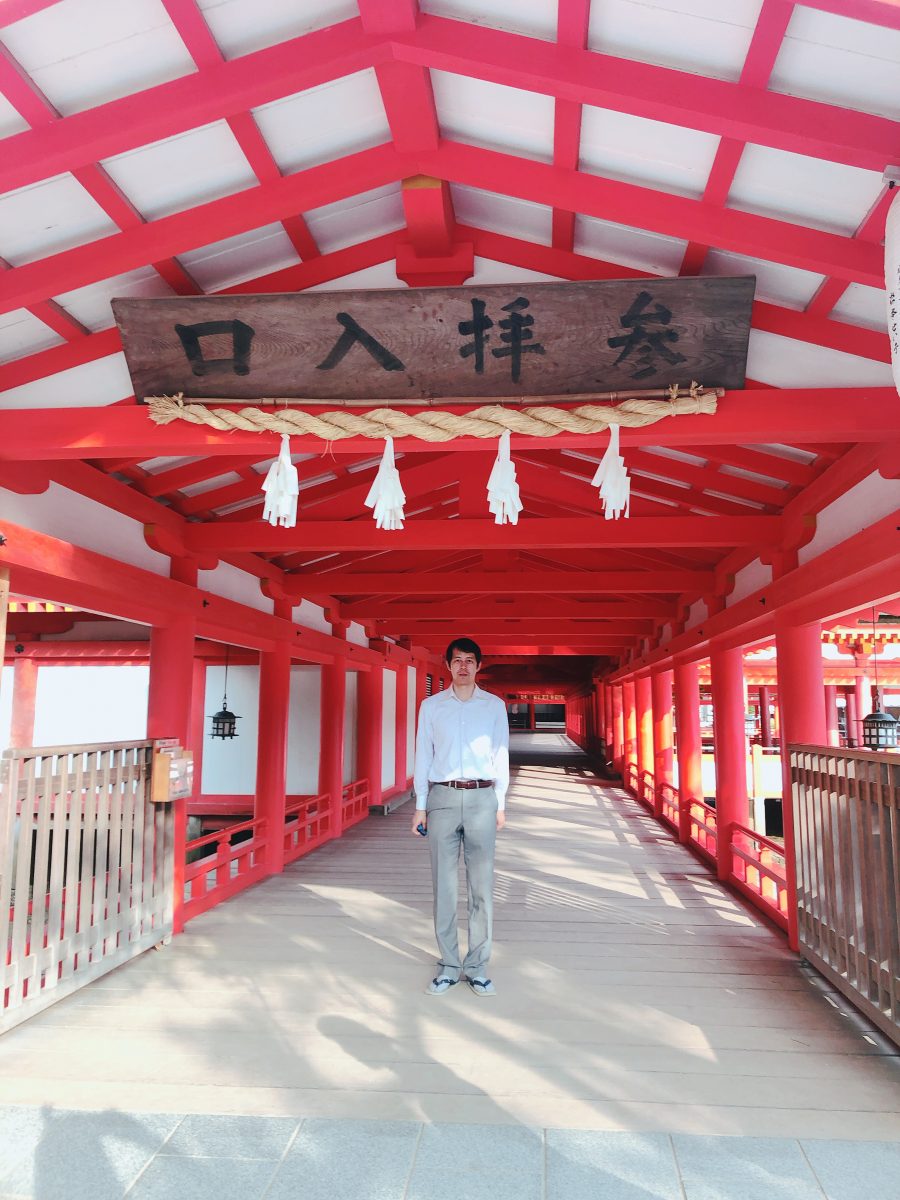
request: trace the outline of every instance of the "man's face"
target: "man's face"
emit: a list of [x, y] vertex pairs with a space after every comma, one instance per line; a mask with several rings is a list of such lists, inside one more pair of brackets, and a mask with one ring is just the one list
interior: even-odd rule
[[459, 683], [465, 687], [474, 682], [479, 668], [475, 655], [455, 648], [452, 653], [449, 666], [453, 683]]

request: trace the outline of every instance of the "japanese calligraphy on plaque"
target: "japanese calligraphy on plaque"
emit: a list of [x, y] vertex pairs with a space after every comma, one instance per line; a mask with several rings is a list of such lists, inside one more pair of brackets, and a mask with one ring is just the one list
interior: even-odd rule
[[156, 300], [114, 299], [113, 304], [137, 398], [180, 392], [190, 398], [257, 399], [264, 397], [371, 399], [566, 394], [667, 387], [671, 384], [743, 387], [755, 279], [739, 277], [501, 285], [282, 295], [191, 297]]

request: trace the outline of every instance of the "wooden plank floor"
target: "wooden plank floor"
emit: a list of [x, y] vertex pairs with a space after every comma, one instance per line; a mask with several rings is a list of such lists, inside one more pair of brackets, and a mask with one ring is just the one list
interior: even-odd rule
[[555, 766], [523, 765], [515, 769], [507, 825], [498, 848], [494, 975], [498, 998], [480, 1000], [461, 985], [439, 999], [423, 994], [434, 967], [427, 847], [408, 833], [409, 808], [369, 820], [275, 878], [196, 920], [166, 949], [143, 956], [0, 1039], [0, 1103], [154, 1112], [400, 1119], [632, 1131], [891, 1140], [900, 1138], [898, 1058], [835, 997], [813, 984], [784, 943], [623, 793], [586, 775], [578, 755], [561, 756]]

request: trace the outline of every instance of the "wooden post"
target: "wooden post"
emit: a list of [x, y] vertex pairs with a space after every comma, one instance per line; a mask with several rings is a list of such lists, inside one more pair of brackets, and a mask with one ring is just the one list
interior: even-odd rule
[[[154, 626], [151, 630], [147, 728], [147, 738], [174, 738], [183, 746], [187, 746], [191, 735], [192, 695], [194, 676], [195, 619], [193, 614], [184, 614], [165, 625]], [[173, 821], [174, 866], [173, 933], [182, 932], [184, 925], [185, 852], [187, 809], [186, 799], [173, 802]]]
[[771, 689], [767, 686], [760, 686], [758, 690], [760, 721], [761, 745], [765, 747], [771, 747], [773, 743], [771, 713], [770, 715], [771, 697]]
[[746, 824], [748, 817], [747, 760], [747, 741], [745, 729], [744, 692], [742, 649], [738, 647], [725, 650], [715, 649], [710, 657], [713, 710], [716, 781], [717, 871], [719, 879], [726, 880], [731, 875], [732, 853], [732, 828], [735, 823]]
[[395, 761], [394, 784], [395, 789], [402, 791], [406, 788], [408, 780], [407, 760], [408, 750], [407, 744], [408, 734], [408, 696], [409, 692], [408, 675], [408, 666], [404, 663], [400, 663], [396, 670], [395, 729]]
[[379, 663], [373, 665], [371, 670], [359, 674], [357, 711], [358, 731], [357, 735], [358, 757], [362, 776], [367, 780], [369, 804], [376, 805], [382, 803], [382, 774], [383, 666]]
[[656, 788], [654, 795], [654, 812], [658, 820], [662, 814], [662, 797], [659, 788], [660, 783], [672, 784], [673, 778], [673, 727], [672, 720], [673, 698], [673, 671], [669, 669], [655, 671], [651, 674], [653, 753], [653, 766]]
[[256, 794], [255, 817], [265, 819], [266, 852], [265, 857], [267, 874], [279, 874], [284, 868], [287, 748], [291, 664], [290, 643], [278, 641], [271, 651], [264, 651], [260, 655]]
[[10, 747], [26, 748], [34, 746], [36, 699], [38, 676], [38, 660], [29, 656], [17, 656], [14, 662], [13, 673], [12, 713], [9, 743]]
[[[318, 792], [330, 796], [331, 826], [331, 837], [340, 837], [343, 831], [343, 769], [345, 730], [344, 718], [346, 701], [346, 659], [342, 656], [336, 656], [333, 663], [323, 665], [321, 670], [320, 713], [320, 746]], [[332, 636], [345, 638], [347, 624], [332, 622]]]
[[696, 662], [676, 662], [674, 676], [679, 788], [679, 841], [687, 844], [690, 840], [690, 807], [693, 800], [703, 800], [704, 796], [702, 780], [702, 748], [699, 707], [699, 670]]
[[623, 685], [624, 742], [623, 747], [623, 766], [622, 770], [623, 778], [627, 787], [628, 775], [629, 766], [637, 767], [637, 725], [635, 701], [635, 686], [634, 679], [629, 679]]
[[197, 657], [194, 661], [193, 668], [190, 733], [187, 745], [193, 753], [193, 791], [192, 798], [199, 799], [202, 795], [202, 775], [205, 722], [207, 718], [205, 701], [206, 695], [207, 663], [203, 658]]
[[837, 685], [825, 685], [826, 725], [828, 745], [836, 747], [840, 745], [840, 740], [837, 699]]
[[625, 736], [624, 723], [624, 689], [623, 685], [615, 684], [612, 690], [612, 735], [613, 739], [611, 759], [615, 770], [621, 775], [623, 771]]
[[798, 929], [796, 895], [796, 857], [789, 744], [826, 744], [826, 724], [824, 682], [820, 624], [794, 625], [776, 621], [776, 656], [780, 718], [782, 770], [782, 815], [786, 865], [788, 900], [788, 937], [791, 948], [798, 949]]
[[528, 702], [528, 729], [532, 731], [536, 730], [536, 721], [535, 706], [534, 702]]
[[653, 717], [651, 680], [649, 674], [638, 675], [635, 685], [637, 740], [638, 794], [643, 798], [644, 772], [653, 773]]

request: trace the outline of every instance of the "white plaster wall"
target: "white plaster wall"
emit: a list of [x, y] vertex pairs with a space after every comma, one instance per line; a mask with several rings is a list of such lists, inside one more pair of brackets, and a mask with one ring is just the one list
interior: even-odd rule
[[382, 673], [383, 698], [382, 743], [382, 770], [381, 775], [382, 787], [387, 789], [393, 786], [395, 775], [395, 759], [397, 686], [397, 674], [392, 670], [384, 669]]
[[13, 675], [12, 667], [4, 667], [0, 675], [0, 753], [8, 747], [11, 729], [12, 709]]
[[750, 329], [746, 372], [748, 376], [776, 387], [844, 387], [891, 386], [892, 380], [890, 363], [883, 363], [759, 330]]
[[198, 587], [214, 594], [246, 605], [252, 608], [271, 614], [274, 606], [273, 602], [262, 594], [259, 578], [225, 563], [220, 563], [214, 571], [198, 571]]
[[408, 705], [407, 710], [407, 776], [412, 777], [414, 770], [416, 722], [416, 714], [415, 710], [416, 700], [416, 668], [411, 666], [407, 668]]
[[303, 598], [300, 605], [295, 607], [292, 611], [293, 622], [304, 627], [325, 633], [330, 635], [332, 631], [330, 623], [324, 618], [324, 609]]
[[686, 624], [686, 629], [690, 629], [702, 623], [708, 617], [708, 609], [705, 601], [701, 599], [695, 602], [689, 610], [688, 617]]
[[291, 667], [286, 786], [287, 793], [291, 795], [315, 795], [318, 790], [318, 782], [320, 755], [321, 697], [321, 667], [304, 665]]
[[207, 667], [203, 753], [201, 790], [206, 795], [254, 795], [256, 790], [259, 677], [259, 666], [228, 666], [228, 709], [242, 718], [237, 725], [237, 737], [231, 740], [213, 739], [210, 735], [211, 723], [208, 717], [222, 708], [224, 677], [224, 666], [212, 665]]
[[146, 739], [149, 672], [148, 666], [118, 664], [107, 666], [39, 666], [37, 678], [34, 739], [35, 745], [61, 745]]
[[14, 388], [3, 391], [3, 408], [27, 409], [36, 408], [96, 407], [113, 404], [132, 395], [133, 389], [123, 353], [119, 353], [92, 362], [71, 368]]
[[363, 626], [355, 622], [351, 622], [348, 628], [346, 636], [349, 642], [368, 648], [369, 640], [365, 634]]
[[809, 544], [799, 550], [798, 559], [801, 564], [809, 561], [900, 508], [900, 480], [885, 480], [878, 472], [874, 472], [820, 512], [817, 519], [817, 532]]
[[757, 590], [769, 585], [772, 580], [772, 567], [764, 564], [757, 558], [736, 573], [734, 587], [730, 595], [726, 597], [726, 607], [731, 606]]
[[344, 745], [343, 780], [345, 784], [354, 781], [356, 777], [357, 749], [357, 708], [358, 672], [348, 670], [346, 674], [346, 685], [344, 723]]
[[[169, 558], [150, 549], [144, 540], [141, 523], [56, 484], [51, 484], [45, 493], [38, 495], [21, 495], [0, 487], [0, 513], [4, 519], [161, 575], [169, 575]], [[52, 601], [53, 596], [43, 598]]]

